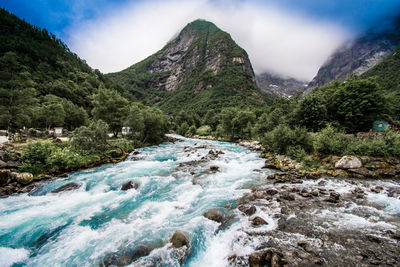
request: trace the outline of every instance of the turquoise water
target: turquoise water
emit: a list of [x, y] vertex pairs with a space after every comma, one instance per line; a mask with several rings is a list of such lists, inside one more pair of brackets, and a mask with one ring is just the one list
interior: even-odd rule
[[[235, 207], [235, 201], [245, 193], [258, 175], [256, 170], [263, 166], [263, 161], [257, 154], [235, 144], [212, 141], [188, 139], [179, 137], [183, 141], [139, 149], [140, 153], [120, 163], [72, 174], [68, 178], [47, 182], [29, 194], [22, 194], [0, 199], [0, 266], [96, 266], [108, 256], [128, 248], [136, 247], [142, 244], [153, 244], [156, 248], [147, 256], [141, 258], [130, 264], [134, 266], [180, 266], [179, 258], [168, 243], [169, 239], [176, 230], [182, 230], [190, 233], [191, 251], [182, 265], [189, 266], [222, 266], [230, 252], [221, 240], [226, 241], [240, 222], [240, 218], [234, 218], [231, 225], [227, 228], [219, 230], [220, 224], [205, 218], [201, 215], [210, 208], [221, 207], [228, 211]], [[69, 182], [75, 182], [81, 185], [80, 189], [55, 194], [49, 192]], [[129, 181], [140, 184], [139, 188], [121, 192], [121, 185]], [[209, 160], [211, 149], [225, 152], [217, 158]], [[218, 166], [221, 171], [214, 173], [209, 171], [210, 166]]]

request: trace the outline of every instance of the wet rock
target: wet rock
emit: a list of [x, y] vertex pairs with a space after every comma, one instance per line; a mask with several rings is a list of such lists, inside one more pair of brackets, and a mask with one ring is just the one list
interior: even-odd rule
[[203, 215], [205, 217], [210, 220], [212, 220], [220, 223], [222, 222], [224, 217], [222, 212], [220, 210], [216, 209], [209, 209], [211, 210], [207, 210]]
[[24, 185], [28, 184], [33, 181], [33, 175], [30, 173], [24, 172], [26, 173], [18, 173], [12, 172], [14, 173], [11, 173], [12, 178], [19, 183]]
[[279, 192], [275, 189], [270, 188], [272, 189], [268, 189], [264, 192], [267, 194], [272, 196], [277, 194]]
[[348, 172], [359, 175], [362, 177], [368, 177], [372, 176], [372, 172], [366, 168], [357, 168], [355, 169], [348, 169]]
[[151, 252], [153, 249], [163, 246], [160, 244], [144, 244], [136, 247], [127, 247], [120, 250], [114, 253], [111, 253], [105, 256], [101, 263], [100, 261], [99, 267], [118, 266], [126, 266], [130, 264], [138, 259], [142, 257], [148, 256]]
[[283, 263], [281, 257], [282, 259], [282, 254], [278, 252], [271, 249], [266, 250], [258, 252], [255, 252], [249, 255], [249, 266], [252, 267], [259, 267], [263, 266], [278, 267], [282, 266]]
[[381, 239], [373, 235], [368, 235], [366, 236], [369, 241], [377, 243], [381, 243]]
[[372, 188], [371, 191], [372, 192], [376, 193], [380, 193], [383, 189], [383, 187], [379, 186], [375, 186], [377, 187]]
[[265, 225], [268, 224], [264, 219], [258, 216], [256, 216], [252, 221], [252, 225], [255, 226]]
[[80, 185], [74, 182], [70, 182], [72, 183], [68, 183], [50, 192], [53, 193], [58, 193], [66, 191], [70, 191], [80, 188]]
[[9, 170], [0, 170], [0, 186], [4, 186], [8, 184], [10, 181], [11, 175], [11, 171]]
[[210, 166], [209, 170], [214, 173], [217, 172], [219, 172], [219, 167], [217, 166]]
[[7, 166], [7, 165], [4, 161], [0, 160], [0, 168], [6, 168]]
[[138, 183], [133, 183], [133, 181], [129, 181], [125, 183], [121, 186], [121, 191], [126, 191], [133, 188], [134, 189], [135, 189], [139, 188], [140, 184]]
[[238, 207], [239, 210], [248, 216], [250, 216], [254, 214], [255, 214], [256, 210], [256, 207], [253, 205], [249, 206], [245, 205], [242, 205]]
[[180, 248], [184, 246], [189, 247], [190, 245], [189, 234], [185, 232], [181, 231], [176, 231], [171, 238], [170, 241], [172, 244], [174, 248]]
[[325, 200], [325, 201], [333, 203], [338, 203], [340, 199], [340, 194], [336, 192], [331, 192], [329, 197], [326, 199]]
[[294, 201], [295, 200], [295, 196], [292, 194], [285, 192], [287, 193], [282, 194], [280, 197], [280, 199], [291, 201]]
[[18, 193], [28, 193], [32, 191], [34, 188], [35, 190], [36, 185], [35, 184], [31, 184], [29, 185], [24, 187], [20, 189], [19, 189]]

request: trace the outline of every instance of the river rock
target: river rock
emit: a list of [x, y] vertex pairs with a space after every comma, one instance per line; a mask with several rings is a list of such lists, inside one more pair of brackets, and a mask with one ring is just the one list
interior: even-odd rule
[[248, 216], [250, 216], [254, 214], [255, 214], [256, 210], [256, 207], [253, 205], [249, 206], [245, 205], [242, 205], [238, 207], [239, 210]]
[[172, 244], [174, 248], [180, 248], [184, 246], [189, 247], [190, 245], [190, 243], [189, 234], [185, 232], [181, 231], [176, 231], [171, 238], [170, 241]]
[[346, 169], [355, 169], [360, 168], [362, 167], [362, 163], [361, 160], [356, 157], [352, 156], [344, 156], [335, 164], [335, 168]]
[[11, 175], [14, 179], [16, 181], [21, 184], [25, 185], [28, 184], [33, 181], [33, 175], [30, 173], [24, 172], [26, 173], [16, 173], [15, 172], [11, 173]]
[[111, 254], [106, 255], [102, 261], [99, 265], [100, 267], [113, 266], [126, 266], [130, 264], [140, 258], [148, 255], [156, 248], [161, 247], [161, 244], [145, 244], [135, 247], [127, 247], [120, 250], [114, 253], [109, 253]]
[[11, 176], [9, 175], [11, 174], [10, 170], [0, 170], [0, 186], [4, 186], [8, 184], [10, 180]]
[[68, 183], [50, 192], [53, 193], [57, 193], [61, 192], [74, 190], [79, 188], [80, 186], [79, 184], [73, 182], [69, 183]]
[[0, 160], [0, 168], [6, 168], [7, 166], [7, 165], [4, 161]]
[[219, 167], [217, 166], [210, 166], [209, 170], [212, 172], [214, 172], [214, 173], [219, 171]]
[[267, 222], [262, 218], [258, 216], [256, 216], [252, 221], [252, 225], [255, 226], [265, 225], [269, 223]]
[[133, 181], [129, 181], [125, 183], [124, 183], [121, 188], [122, 191], [126, 191], [133, 188], [136, 189], [140, 186], [139, 183], [133, 183]]
[[220, 223], [222, 222], [224, 217], [222, 212], [220, 210], [216, 209], [209, 209], [211, 210], [207, 210], [203, 215], [205, 217], [210, 220], [212, 220]]

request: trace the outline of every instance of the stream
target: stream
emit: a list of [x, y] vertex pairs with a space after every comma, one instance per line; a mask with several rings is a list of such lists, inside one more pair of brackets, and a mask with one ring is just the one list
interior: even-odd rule
[[[267, 222], [253, 230], [250, 218], [237, 209], [238, 200], [253, 193], [255, 185], [265, 180], [274, 171], [262, 168], [265, 161], [256, 153], [233, 143], [192, 139], [171, 135], [179, 140], [174, 143], [167, 143], [135, 150], [126, 161], [71, 174], [65, 178], [45, 182], [30, 193], [15, 195], [0, 200], [0, 266], [157, 266], [212, 266], [241, 265], [241, 257], [251, 254], [264, 242], [265, 234], [279, 227], [280, 210], [285, 201], [258, 201], [256, 214]], [[379, 230], [396, 232], [400, 210], [398, 194], [400, 187], [398, 183], [389, 183], [397, 195], [389, 197], [379, 193], [369, 194], [369, 201], [376, 198], [376, 202], [383, 207], [376, 207], [374, 220], [357, 220], [350, 216], [346, 217], [346, 209], [355, 209], [355, 205], [342, 207], [337, 214], [333, 208], [317, 211], [312, 205], [311, 217], [320, 218], [321, 227], [333, 221], [353, 222], [355, 228], [378, 222]], [[177, 231], [187, 232], [190, 240], [190, 250], [173, 248], [169, 238]], [[327, 185], [343, 194], [354, 189], [356, 185], [342, 181], [329, 181]], [[203, 214], [214, 207], [224, 214], [224, 221], [220, 223], [206, 218]], [[55, 193], [51, 191], [72, 182], [81, 186], [74, 190]], [[268, 189], [289, 190], [283, 185], [264, 184], [261, 188]], [[319, 186], [321, 181], [309, 181], [302, 185], [305, 189]], [[126, 191], [121, 191], [121, 186], [130, 181], [137, 187]], [[388, 216], [395, 218], [395, 224], [381, 222]], [[289, 242], [288, 237], [276, 236], [275, 238]], [[289, 219], [297, 216], [289, 215]]]

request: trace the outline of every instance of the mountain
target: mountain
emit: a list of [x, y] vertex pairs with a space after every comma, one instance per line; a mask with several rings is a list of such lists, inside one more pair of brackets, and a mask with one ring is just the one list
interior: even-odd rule
[[363, 74], [362, 77], [366, 77], [377, 76], [379, 77], [379, 82], [384, 90], [391, 91], [395, 91], [400, 92], [400, 45], [394, 52], [386, 57], [378, 64]]
[[395, 28], [391, 27], [386, 30], [380, 30], [372, 29], [363, 36], [351, 42], [347, 43], [337, 50], [319, 70], [316, 76], [308, 85], [309, 89], [317, 86], [321, 86], [336, 80], [343, 81], [349, 77], [352, 73], [360, 75], [364, 73], [382, 61], [383, 58], [393, 52], [396, 47], [400, 44], [400, 28], [399, 24]]
[[56, 124], [66, 126], [71, 129], [81, 125], [87, 118], [91, 108], [91, 96], [101, 88], [110, 89], [118, 88], [99, 71], [90, 69], [86, 62], [70, 51], [66, 45], [46, 30], [30, 24], [5, 10], [0, 8], [0, 128], [18, 129], [23, 126], [34, 127], [43, 127]]
[[197, 20], [185, 26], [178, 36], [165, 45], [161, 50], [142, 61], [120, 72], [107, 74], [109, 78], [131, 92], [140, 100], [147, 104], [159, 107], [170, 113], [175, 113], [181, 110], [194, 111], [203, 114], [209, 109], [219, 110], [223, 107], [234, 106], [244, 107], [249, 106], [261, 106], [269, 98], [261, 94], [257, 87], [253, 70], [246, 51], [241, 48], [234, 42], [229, 34], [221, 30], [212, 23], [204, 20]]
[[290, 97], [303, 92], [307, 88], [307, 83], [297, 80], [293, 78], [285, 78], [278, 75], [273, 74], [269, 73], [263, 73], [256, 75], [257, 84], [261, 91], [267, 93], [283, 97]]

